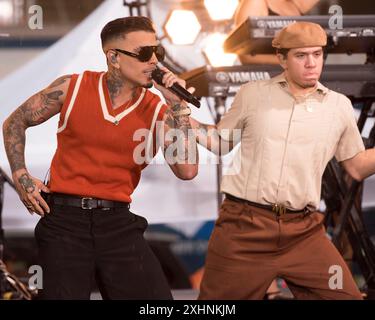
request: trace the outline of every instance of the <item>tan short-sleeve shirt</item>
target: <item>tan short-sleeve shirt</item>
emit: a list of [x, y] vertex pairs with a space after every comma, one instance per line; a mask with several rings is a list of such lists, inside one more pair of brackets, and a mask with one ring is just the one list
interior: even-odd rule
[[328, 162], [335, 156], [338, 161], [349, 159], [364, 150], [364, 145], [354, 117], [354, 113], [350, 100], [342, 94], [330, 90], [319, 83], [316, 90], [307, 96], [296, 99], [290, 92], [283, 73], [269, 80], [252, 82], [242, 86], [235, 98], [231, 108], [223, 117], [218, 126], [222, 139], [231, 140], [232, 136], [231, 132], [235, 129], [241, 129], [241, 142], [240, 151], [235, 157], [235, 161], [240, 165], [236, 174], [224, 175], [221, 186], [221, 191], [251, 201], [263, 204], [272, 204], [277, 203], [291, 209], [298, 210], [307, 207], [312, 210], [318, 209], [320, 201], [322, 176]]

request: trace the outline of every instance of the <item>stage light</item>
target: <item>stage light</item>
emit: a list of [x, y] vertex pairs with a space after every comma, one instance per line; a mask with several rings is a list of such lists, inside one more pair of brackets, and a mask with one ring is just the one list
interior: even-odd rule
[[194, 43], [201, 29], [201, 26], [196, 16], [192, 11], [188, 10], [173, 10], [165, 25], [165, 29], [173, 44], [182, 45], [186, 45]]
[[12, 2], [8, 0], [0, 0], [0, 23], [2, 24], [6, 24], [10, 22], [12, 20], [14, 11]]
[[232, 18], [235, 11], [238, 5], [238, 0], [204, 0], [204, 4], [212, 20], [228, 20]]
[[207, 43], [203, 51], [210, 63], [213, 67], [226, 66], [232, 66], [237, 58], [236, 54], [225, 53], [223, 48], [223, 44], [227, 36], [227, 35], [219, 33], [215, 33], [210, 35], [206, 38]]

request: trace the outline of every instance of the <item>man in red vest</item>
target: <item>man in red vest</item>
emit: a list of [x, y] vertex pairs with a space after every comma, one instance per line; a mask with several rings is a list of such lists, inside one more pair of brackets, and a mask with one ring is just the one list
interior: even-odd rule
[[[164, 49], [158, 44], [152, 22], [146, 17], [126, 17], [109, 22], [101, 32], [102, 47], [106, 57], [108, 66], [108, 72], [96, 72], [86, 71], [82, 74], [67, 75], [59, 78], [46, 88], [31, 97], [8, 117], [3, 126], [5, 146], [17, 192], [28, 211], [42, 216], [34, 230], [39, 249], [41, 265], [43, 269], [43, 288], [41, 297], [45, 299], [89, 299], [93, 281], [97, 277], [100, 291], [104, 299], [171, 299], [171, 293], [160, 266], [144, 239], [143, 234], [147, 226], [147, 220], [130, 212], [131, 195], [139, 182], [141, 173], [159, 149], [155, 142], [160, 139], [165, 157], [173, 172], [179, 179], [188, 180], [197, 175], [197, 160], [188, 162], [188, 153], [196, 152], [195, 139], [188, 139], [190, 109], [186, 103], [166, 89], [177, 82], [184, 87], [184, 82], [166, 69], [163, 82], [166, 88], [156, 85], [165, 97], [167, 104], [163, 103], [158, 96], [148, 90], [153, 84], [151, 75], [158, 62], [164, 58]], [[58, 113], [60, 118], [57, 132], [58, 146], [51, 165], [50, 180], [47, 185], [30, 175], [25, 165], [24, 154], [26, 129], [44, 122]], [[176, 142], [175, 137], [181, 147], [176, 153], [171, 146]], [[40, 191], [47, 193], [43, 198]]]

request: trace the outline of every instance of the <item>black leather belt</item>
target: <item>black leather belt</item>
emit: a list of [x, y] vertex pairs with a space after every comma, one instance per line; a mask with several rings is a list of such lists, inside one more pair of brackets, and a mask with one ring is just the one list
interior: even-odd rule
[[237, 202], [246, 203], [252, 206], [256, 207], [275, 212], [276, 214], [281, 215], [286, 213], [297, 214], [306, 214], [310, 211], [306, 208], [302, 210], [294, 210], [288, 209], [283, 206], [279, 204], [266, 205], [253, 202], [243, 199], [238, 198], [232, 195], [226, 193], [226, 198], [233, 201]]
[[130, 204], [126, 202], [113, 201], [109, 200], [98, 199], [89, 197], [81, 197], [63, 194], [52, 193], [54, 194], [43, 193], [43, 197], [47, 202], [47, 203], [65, 206], [69, 206], [76, 207], [86, 210], [95, 209], [99, 209], [122, 208], [130, 208]]

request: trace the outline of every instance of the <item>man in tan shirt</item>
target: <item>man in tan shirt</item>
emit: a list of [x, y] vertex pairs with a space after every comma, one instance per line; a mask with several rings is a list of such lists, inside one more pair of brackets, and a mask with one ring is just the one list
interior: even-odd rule
[[[242, 86], [228, 112], [217, 126], [203, 125], [192, 119], [192, 127], [197, 129], [197, 139], [209, 149], [219, 155], [223, 150], [222, 145], [226, 142], [230, 144], [229, 150], [240, 140], [240, 151], [234, 161], [240, 164], [237, 173], [224, 176], [221, 187], [226, 196], [209, 242], [204, 275], [201, 286], [200, 299], [262, 299], [270, 283], [277, 277], [283, 278], [297, 299], [361, 299], [361, 295], [344, 261], [325, 233], [323, 222], [324, 216], [317, 211], [319, 206], [322, 176], [327, 163], [334, 157], [341, 162], [346, 171], [356, 180], [362, 180], [375, 172], [375, 149], [365, 150], [354, 116], [350, 100], [343, 95], [328, 89], [318, 82], [323, 66], [323, 48], [327, 42], [326, 33], [319, 25], [307, 22], [297, 22], [286, 27], [272, 40], [284, 73], [269, 80], [253, 82]], [[236, 141], [234, 132], [241, 129], [241, 138]]]

